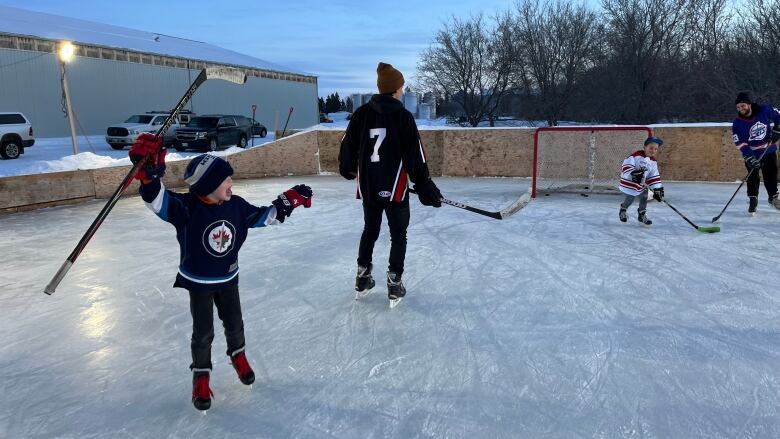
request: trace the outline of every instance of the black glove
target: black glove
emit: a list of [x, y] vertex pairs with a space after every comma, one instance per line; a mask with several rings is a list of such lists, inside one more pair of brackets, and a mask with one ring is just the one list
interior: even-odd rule
[[636, 169], [631, 172], [631, 178], [634, 183], [641, 184], [644, 176], [645, 170], [643, 169]]
[[752, 155], [751, 155], [744, 157], [745, 162], [750, 168], [757, 169], [761, 168], [761, 162], [756, 158]]
[[659, 202], [662, 202], [664, 198], [664, 190], [663, 188], [659, 188], [657, 189], [653, 189], [653, 199], [654, 199]]
[[443, 197], [441, 193], [433, 181], [431, 179], [421, 183], [415, 184], [414, 190], [418, 195], [421, 204], [426, 206], [441, 207], [441, 200]]

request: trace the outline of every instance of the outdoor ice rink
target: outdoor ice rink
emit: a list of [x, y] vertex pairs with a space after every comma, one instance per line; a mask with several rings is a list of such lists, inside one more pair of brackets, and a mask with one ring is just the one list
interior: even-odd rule
[[[649, 202], [650, 228], [638, 227], [634, 205], [627, 225], [617, 221], [619, 196], [562, 194], [539, 198], [510, 218], [499, 221], [448, 206], [437, 209], [421, 206], [414, 195], [404, 280], [409, 293], [400, 306], [390, 311], [383, 280], [390, 240], [385, 226], [374, 253], [377, 286], [369, 297], [356, 303], [353, 290], [358, 242], [362, 226], [361, 203], [354, 199], [355, 184], [332, 175], [237, 181], [233, 192], [256, 204], [269, 204], [280, 191], [301, 182], [314, 188], [313, 208], [297, 210], [283, 225], [251, 230], [240, 255], [240, 283], [249, 358], [258, 377], [252, 389], [240, 384], [225, 354], [224, 338], [218, 326], [213, 349], [213, 408], [204, 416], [192, 407], [189, 341], [191, 325], [186, 291], [172, 288], [179, 252], [173, 227], [156, 218], [138, 197], [122, 198], [52, 297], [41, 292], [104, 204], [105, 200], [2, 216], [0, 335], [1, 437], [132, 438], [188, 437], [219, 438], [780, 438], [780, 298], [777, 267], [780, 253], [780, 213], [771, 212], [762, 186], [758, 216], [747, 215], [744, 188], [721, 220], [721, 233], [701, 235], [663, 203]], [[528, 189], [529, 179], [435, 178], [445, 198], [496, 211]], [[697, 224], [708, 226], [736, 188], [736, 184], [665, 183], [667, 200]]]

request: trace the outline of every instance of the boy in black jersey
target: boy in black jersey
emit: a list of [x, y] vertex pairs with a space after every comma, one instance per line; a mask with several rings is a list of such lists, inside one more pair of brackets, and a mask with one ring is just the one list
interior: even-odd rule
[[247, 385], [254, 383], [255, 375], [246, 358], [244, 331], [238, 288], [238, 252], [247, 236], [248, 229], [281, 223], [300, 205], [311, 207], [312, 189], [305, 185], [298, 185], [284, 192], [268, 206], [257, 207], [232, 194], [232, 168], [228, 162], [216, 156], [204, 154], [192, 159], [185, 170], [184, 179], [189, 186], [189, 193], [181, 194], [166, 190], [161, 180], [165, 167], [165, 154], [160, 137], [145, 133], [138, 138], [129, 153], [133, 162], [144, 161], [144, 165], [136, 176], [142, 183], [139, 191], [147, 205], [157, 216], [174, 226], [180, 247], [180, 265], [174, 286], [189, 290], [193, 330], [191, 341], [193, 384], [192, 402], [198, 410], [210, 409], [212, 391], [209, 386], [209, 376], [212, 368], [211, 357], [211, 345], [214, 337], [213, 310], [215, 305], [219, 317], [223, 322], [228, 354], [241, 382]]
[[358, 267], [355, 287], [359, 298], [375, 285], [372, 275], [372, 255], [375, 242], [379, 234], [383, 212], [387, 217], [391, 238], [391, 246], [387, 276], [388, 297], [392, 301], [400, 300], [406, 293], [401, 278], [403, 272], [406, 247], [406, 234], [410, 216], [407, 180], [411, 180], [422, 204], [440, 208], [442, 195], [430, 177], [425, 155], [413, 115], [404, 108], [400, 100], [403, 92], [404, 80], [403, 75], [391, 65], [380, 62], [377, 68], [377, 83], [379, 94], [372, 95], [371, 101], [354, 111], [341, 144], [339, 157], [340, 173], [346, 179], [358, 179], [357, 198], [363, 199], [364, 227], [359, 246]]

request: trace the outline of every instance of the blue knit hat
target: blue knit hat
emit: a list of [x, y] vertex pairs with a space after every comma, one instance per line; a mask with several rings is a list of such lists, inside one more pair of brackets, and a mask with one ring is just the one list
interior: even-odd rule
[[648, 137], [644, 142], [644, 144], [645, 146], [651, 143], [655, 143], [659, 146], [663, 145], [663, 140], [659, 138], [651, 136], [652, 137]]
[[187, 166], [184, 175], [184, 180], [189, 186], [191, 192], [202, 196], [206, 196], [210, 194], [219, 187], [226, 178], [234, 173], [233, 169], [229, 163], [223, 159], [217, 156], [207, 154], [203, 154], [193, 158]]

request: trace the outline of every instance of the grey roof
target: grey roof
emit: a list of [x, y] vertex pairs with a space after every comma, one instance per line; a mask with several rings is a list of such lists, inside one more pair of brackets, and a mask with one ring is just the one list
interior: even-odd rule
[[0, 5], [0, 33], [54, 40], [68, 40], [75, 44], [79, 43], [198, 60], [310, 76], [314, 75], [289, 68], [203, 42], [94, 22]]

